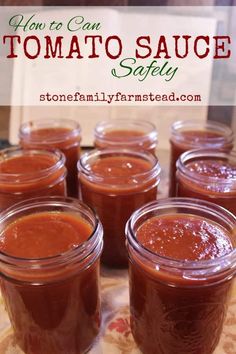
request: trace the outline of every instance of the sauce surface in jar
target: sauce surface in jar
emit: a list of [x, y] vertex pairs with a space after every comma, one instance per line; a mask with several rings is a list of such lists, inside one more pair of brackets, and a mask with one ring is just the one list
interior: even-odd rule
[[77, 247], [88, 239], [92, 232], [92, 227], [82, 219], [76, 218], [69, 214], [63, 213], [52, 212], [50, 213], [39, 213], [32, 216], [28, 216], [17, 220], [8, 227], [0, 237], [0, 251], [12, 256], [29, 259], [51, 257], [68, 251]]
[[[91, 166], [91, 171], [96, 174], [104, 178], [105, 183], [111, 179], [115, 177], [117, 185], [124, 185], [127, 181], [126, 177], [130, 178], [134, 175], [150, 171], [152, 164], [147, 161], [138, 158], [126, 156], [113, 156], [111, 157], [102, 158], [94, 162]], [[135, 186], [135, 181], [133, 181], [133, 186]], [[130, 187], [132, 188], [132, 183]]]
[[[79, 168], [79, 174], [82, 199], [86, 203], [95, 209], [102, 223], [104, 230], [104, 248], [102, 256], [102, 260], [105, 264], [116, 267], [123, 267], [127, 266], [127, 251], [125, 245], [125, 225], [132, 212], [137, 208], [150, 201], [156, 199], [157, 191], [157, 187], [159, 180], [159, 166], [155, 157], [150, 154], [146, 158], [144, 154], [135, 152], [123, 153], [119, 151], [112, 153], [103, 151], [98, 156], [95, 160], [91, 159], [91, 163], [82, 161]], [[83, 163], [86, 168], [83, 168]]]
[[194, 152], [190, 152], [182, 155], [177, 165], [178, 166], [177, 175], [177, 195], [180, 197], [185, 197], [198, 198], [211, 201], [226, 208], [236, 215], [236, 157], [233, 153], [229, 154], [211, 152], [207, 153], [207, 150], [196, 150], [196, 157], [194, 157]]
[[[44, 122], [33, 121], [22, 125], [20, 129], [20, 143], [23, 148], [38, 149], [38, 148], [51, 149], [58, 149], [62, 151], [66, 158], [66, 166], [68, 171], [67, 180], [67, 188], [69, 196], [78, 197], [77, 174], [77, 170], [76, 165], [80, 155], [80, 142], [81, 138], [80, 133], [80, 128], [76, 122], [68, 120], [47, 120], [46, 127], [43, 127]], [[71, 125], [71, 127], [67, 127], [67, 125]]]
[[187, 168], [192, 172], [196, 173], [200, 176], [214, 177], [223, 179], [227, 180], [228, 179], [236, 178], [236, 165], [234, 165], [226, 161], [220, 160], [208, 159], [200, 160], [200, 159], [195, 162], [191, 162], [187, 164]]
[[[49, 142], [54, 143], [58, 140], [61, 140], [60, 137], [71, 132], [72, 131], [68, 128], [60, 127], [52, 127], [50, 128], [42, 128], [34, 130], [33, 129], [30, 133], [32, 139], [40, 140], [45, 143]], [[65, 148], [67, 144], [65, 140], [64, 142], [60, 142], [63, 147], [63, 143], [65, 144]]]
[[175, 176], [176, 172], [176, 163], [181, 154], [189, 150], [205, 148], [216, 149], [220, 149], [226, 151], [232, 150], [233, 146], [233, 133], [231, 129], [225, 125], [215, 122], [211, 122], [199, 124], [200, 123], [188, 121], [184, 122], [179, 121], [173, 124], [172, 128], [172, 132], [170, 140], [171, 148], [170, 175], [170, 190], [169, 192], [170, 196], [176, 196], [176, 180]]
[[[224, 135], [217, 132], [210, 131], [196, 130], [186, 130], [188, 131], [184, 131], [181, 133], [184, 139], [189, 140], [194, 144], [198, 144], [202, 142], [203, 140], [208, 139], [222, 138], [223, 136]], [[187, 143], [186, 144], [187, 146]]]
[[55, 159], [51, 156], [48, 156], [43, 154], [42, 154], [35, 155], [31, 155], [14, 157], [1, 161], [0, 162], [0, 173], [9, 174], [18, 174], [39, 172], [46, 169], [50, 168], [55, 163]]
[[[99, 272], [98, 262], [89, 265], [82, 269], [80, 264], [76, 261], [76, 269], [72, 262], [65, 265], [59, 262], [57, 268], [53, 262], [50, 268], [46, 268], [46, 261], [52, 259], [56, 262], [58, 258], [70, 255], [90, 238], [94, 228], [81, 217], [65, 212], [53, 212], [41, 212], [18, 218], [7, 226], [0, 236], [0, 252], [23, 261], [38, 262], [39, 266], [33, 269], [29, 268], [25, 273], [20, 275], [22, 283], [19, 279], [19, 272], [17, 282], [8, 278], [2, 279], [1, 288], [17, 342], [25, 354], [63, 354], [68, 353], [72, 354], [83, 353], [88, 350], [99, 331], [100, 319], [100, 304], [98, 280]], [[16, 277], [12, 269], [9, 274]]]
[[25, 151], [17, 148], [1, 150], [0, 157], [0, 207], [1, 211], [18, 202], [33, 197], [37, 197], [49, 195], [57, 195], [66, 196], [66, 184], [65, 186], [66, 169], [64, 165], [65, 160], [63, 155], [59, 151], [55, 152], [51, 152], [38, 150], [31, 150]]
[[[231, 234], [225, 228], [209, 219], [195, 215], [181, 213], [154, 216], [147, 219], [138, 227], [135, 233], [137, 241], [149, 254], [146, 261], [141, 257], [131, 250], [130, 253], [131, 257], [129, 273], [130, 277], [130, 291], [131, 329], [136, 342], [143, 354], [172, 354], [176, 351], [182, 354], [211, 354], [217, 345], [221, 334], [226, 307], [231, 285], [231, 281], [227, 279], [222, 281], [222, 277], [214, 274], [213, 279], [209, 279], [202, 262], [215, 261], [231, 254], [235, 247], [233, 243]], [[196, 265], [200, 261], [199, 269], [188, 270], [189, 262]], [[159, 260], [152, 267], [149, 263], [153, 255]], [[174, 262], [181, 263], [181, 267], [176, 266]]]
[[137, 239], [147, 249], [162, 256], [177, 260], [193, 261], [200, 260], [207, 260], [226, 255], [233, 250], [232, 242], [226, 230], [207, 220], [195, 216], [179, 214], [177, 218], [173, 215], [152, 218], [145, 222], [137, 231]]
[[155, 127], [152, 123], [140, 120], [125, 119], [114, 119], [107, 121], [98, 123], [95, 129], [95, 146], [100, 149], [107, 148], [111, 148], [118, 147], [132, 149], [141, 149], [154, 154], [157, 146], [157, 132]]
[[141, 137], [145, 135], [143, 132], [132, 130], [125, 130], [119, 129], [121, 130], [113, 130], [105, 132], [104, 135], [105, 138], [111, 138], [115, 140], [116, 141], [122, 141], [127, 138], [128, 142], [130, 138], [135, 137]]

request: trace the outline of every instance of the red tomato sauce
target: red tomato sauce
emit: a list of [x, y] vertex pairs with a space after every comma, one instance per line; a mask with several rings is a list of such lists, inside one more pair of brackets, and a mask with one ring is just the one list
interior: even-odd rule
[[171, 215], [159, 217], [154, 217], [146, 221], [137, 231], [137, 238], [142, 245], [149, 250], [164, 257], [168, 257], [172, 259], [189, 261], [206, 260], [212, 259], [223, 256], [231, 252], [233, 248], [230, 237], [225, 230], [217, 225], [202, 218], [188, 215], [183, 215], [179, 214], [177, 219], [175, 216]]
[[77, 247], [82, 243], [86, 241], [92, 232], [92, 229], [89, 224], [70, 215], [65, 213], [49, 212], [51, 213], [39, 213], [32, 216], [27, 216], [16, 221], [6, 228], [0, 239], [0, 250], [9, 255], [22, 258], [40, 258], [51, 257], [68, 251]]
[[58, 127], [53, 127], [51, 128], [44, 128], [32, 130], [21, 136], [20, 142], [23, 148], [32, 149], [41, 149], [39, 148], [48, 149], [60, 149], [64, 154], [66, 158], [66, 166], [68, 171], [67, 180], [67, 188], [69, 196], [78, 197], [77, 174], [77, 170], [76, 165], [78, 161], [80, 154], [80, 136], [77, 134], [73, 134], [73, 130], [68, 128]]
[[40, 154], [42, 155], [32, 156], [23, 156], [13, 157], [6, 160], [1, 161], [0, 164], [0, 173], [13, 174], [33, 173], [38, 171], [39, 172], [46, 169], [50, 168], [55, 163], [55, 159], [46, 155]]
[[130, 265], [130, 293], [131, 327], [134, 338], [143, 354], [173, 354], [175, 351], [182, 354], [212, 354], [219, 341], [225, 316], [227, 300], [230, 292], [232, 282], [228, 280], [219, 282], [214, 278], [215, 283], [208, 283], [207, 274], [200, 279], [192, 273], [191, 277], [185, 269], [171, 270], [171, 260], [182, 261], [209, 261], [230, 254], [234, 248], [228, 231], [214, 222], [204, 218], [187, 214], [156, 216], [144, 221], [138, 229], [136, 235], [138, 242], [149, 251], [164, 258], [170, 265], [167, 270], [161, 263], [154, 269], [137, 257], [133, 256]]
[[[99, 331], [100, 321], [100, 301], [98, 280], [99, 276], [99, 265], [97, 261], [81, 270], [81, 264], [61, 266], [58, 262], [58, 269], [53, 270], [44, 268], [43, 263], [35, 270], [42, 281], [35, 281], [33, 270], [26, 270], [22, 277], [25, 281], [18, 281], [6, 278], [1, 278], [1, 288], [5, 301], [6, 306], [18, 344], [26, 354], [73, 354], [82, 353], [88, 350]], [[22, 217], [6, 227], [0, 236], [0, 251], [12, 256], [31, 260], [36, 257], [44, 263], [46, 257], [60, 256], [74, 250], [88, 239], [93, 231], [91, 226], [82, 218], [65, 212], [42, 212]]]
[[127, 148], [142, 149], [154, 154], [156, 149], [157, 141], [153, 142], [153, 138], [149, 139], [146, 133], [138, 130], [124, 129], [112, 129], [103, 132], [101, 142], [99, 139], [95, 139], [95, 146], [98, 148], [118, 147]]
[[81, 174], [80, 176], [82, 199], [86, 203], [95, 209], [102, 223], [104, 230], [104, 248], [102, 256], [102, 261], [109, 266], [122, 267], [127, 266], [127, 251], [125, 245], [125, 225], [128, 219], [134, 210], [146, 203], [156, 199], [157, 191], [157, 177], [147, 178], [147, 174], [152, 170], [152, 163], [144, 159], [123, 155], [125, 156], [107, 156], [99, 159], [89, 166], [90, 175], [96, 178], [92, 182]]
[[[186, 151], [194, 149], [202, 148], [206, 147], [216, 149], [223, 149], [229, 151], [232, 149], [232, 144], [228, 144], [224, 140], [224, 133], [220, 134], [219, 132], [199, 130], [194, 131], [188, 130], [180, 132], [181, 139], [178, 140], [170, 139], [171, 147], [171, 151], [170, 174], [170, 196], [176, 196], [176, 163], [181, 154]], [[218, 138], [219, 140], [218, 144], [217, 142]]]
[[51, 153], [37, 151], [37, 154], [33, 151], [25, 153], [21, 150], [17, 151], [17, 155], [13, 157], [5, 155], [3, 150], [0, 161], [0, 208], [2, 211], [15, 203], [34, 197], [54, 195], [66, 196], [66, 187], [65, 183], [66, 169], [59, 156]]
[[182, 173], [177, 172], [177, 193], [179, 197], [183, 197], [198, 198], [213, 202], [226, 208], [236, 215], [236, 165], [231, 162], [224, 159], [216, 158], [215, 159], [207, 158], [201, 159], [200, 157], [194, 161], [186, 163], [186, 169], [191, 173], [191, 177]]

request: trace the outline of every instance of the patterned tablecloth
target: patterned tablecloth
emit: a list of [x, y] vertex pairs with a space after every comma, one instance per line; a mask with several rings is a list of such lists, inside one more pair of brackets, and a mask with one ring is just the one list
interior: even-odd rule
[[[136, 354], [140, 353], [135, 344], [130, 331], [129, 310], [128, 277], [127, 270], [114, 270], [102, 268], [101, 273], [102, 303], [102, 310], [103, 316], [101, 332], [99, 337], [93, 348], [89, 352], [89, 354]], [[214, 354], [236, 354], [236, 283], [235, 281], [232, 293], [226, 320], [220, 342]], [[3, 302], [0, 293], [0, 354], [22, 354], [22, 352], [15, 343], [8, 317], [5, 311]], [[168, 182], [167, 179], [167, 168], [166, 164], [168, 161], [166, 154], [162, 155], [160, 153], [159, 158], [164, 171], [160, 188], [159, 197], [163, 197], [167, 195]]]

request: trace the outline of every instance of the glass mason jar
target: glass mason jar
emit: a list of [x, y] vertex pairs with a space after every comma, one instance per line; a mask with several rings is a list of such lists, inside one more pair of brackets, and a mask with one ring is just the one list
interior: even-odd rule
[[102, 149], [107, 148], [116, 148], [139, 149], [147, 151], [155, 154], [158, 141], [158, 134], [155, 126], [150, 122], [136, 119], [113, 119], [109, 120], [100, 122], [96, 125], [94, 133], [95, 139], [94, 143], [96, 148]]
[[[117, 267], [126, 267], [128, 264], [127, 251], [125, 245], [125, 226], [126, 222], [134, 210], [146, 203], [156, 199], [157, 195], [157, 189], [160, 179], [160, 167], [157, 158], [152, 154], [134, 150], [113, 149], [113, 150], [106, 149], [104, 150], [94, 150], [83, 155], [78, 163], [79, 183], [82, 200], [96, 211], [102, 223], [104, 230], [104, 248], [102, 256], [102, 262], [108, 266]], [[138, 165], [137, 171], [132, 170], [133, 165]], [[97, 165], [102, 161], [102, 165], [98, 170]], [[96, 165], [96, 170], [93, 169]]]
[[65, 180], [67, 172], [65, 165], [65, 156], [58, 150], [51, 151], [37, 150], [23, 150], [19, 148], [8, 148], [0, 151], [0, 211], [2, 211], [16, 203], [32, 197], [38, 197], [52, 195], [66, 196], [66, 185]]
[[176, 172], [176, 163], [180, 155], [184, 152], [189, 150], [205, 148], [208, 149], [219, 149], [225, 151], [231, 151], [233, 147], [233, 143], [234, 137], [232, 130], [227, 126], [223, 124], [213, 121], [201, 122], [191, 121], [177, 121], [172, 125], [171, 130], [170, 144], [171, 146], [170, 169], [170, 186], [169, 195], [173, 198], [176, 194], [176, 180], [175, 176]]
[[80, 156], [80, 152], [81, 130], [79, 124], [75, 121], [68, 119], [49, 119], [45, 120], [35, 120], [27, 122], [21, 125], [19, 133], [20, 143], [23, 148], [36, 149], [60, 149], [64, 154], [66, 158], [66, 166], [68, 171], [67, 180], [67, 187], [68, 195], [74, 197], [78, 197], [77, 174], [77, 163]]
[[[91, 209], [76, 199], [59, 197], [44, 197], [39, 199], [32, 199], [19, 203], [2, 214], [0, 219], [1, 229], [0, 240], [5, 237], [0, 246], [0, 281], [1, 289], [6, 308], [11, 322], [17, 343], [25, 354], [74, 354], [86, 352], [92, 345], [99, 331], [100, 323], [100, 304], [99, 265], [103, 242], [102, 237], [102, 227], [97, 217]], [[41, 236], [31, 233], [36, 232], [47, 235], [51, 240], [44, 243], [45, 249], [53, 247], [53, 253], [49, 256], [31, 258], [27, 252], [33, 252], [36, 248], [41, 250], [42, 246], [41, 241], [34, 243], [32, 238]], [[72, 238], [80, 236], [80, 223], [85, 223], [91, 232], [86, 240], [79, 244], [77, 243], [62, 252], [64, 240], [61, 235]], [[17, 233], [21, 238], [20, 229], [23, 222], [24, 232], [21, 242], [26, 246], [17, 248], [13, 257], [13, 248], [12, 239], [9, 239], [6, 249], [2, 249], [6, 240], [10, 237], [9, 227], [13, 227], [16, 222], [18, 226]], [[51, 239], [52, 231], [48, 232], [49, 227], [47, 222], [36, 223], [38, 217], [51, 217], [53, 212], [55, 218], [59, 218], [59, 224], [54, 226], [60, 228], [60, 232], [54, 232], [55, 242]], [[62, 231], [66, 224], [68, 233]], [[10, 246], [11, 253], [7, 251]], [[50, 219], [50, 223], [55, 221]]]
[[177, 197], [187, 197], [203, 199], [213, 202], [227, 209], [236, 215], [236, 152], [225, 153], [213, 150], [202, 150], [195, 150], [186, 152], [182, 154], [177, 162], [177, 171], [176, 175], [177, 183]]
[[[131, 315], [131, 329], [135, 340], [143, 354], [172, 354], [176, 352], [183, 354], [211, 354], [217, 345], [220, 337], [227, 307], [227, 302], [236, 268], [236, 237], [235, 233], [236, 219], [230, 212], [212, 203], [195, 199], [185, 198], [169, 198], [148, 204], [133, 213], [126, 226], [127, 244], [129, 256], [130, 305]], [[137, 233], [145, 222], [150, 223], [154, 217], [162, 218], [169, 217], [176, 222], [178, 228], [178, 221], [184, 214], [189, 221], [197, 218], [212, 223], [211, 233], [216, 229], [224, 230], [230, 238], [233, 246], [231, 252], [219, 258], [202, 260], [180, 260], [150, 250], [137, 239]], [[169, 234], [164, 234], [168, 237], [174, 253], [177, 247], [174, 238], [174, 230], [171, 225], [168, 229]], [[146, 240], [150, 237], [154, 243], [153, 235], [146, 234]], [[187, 241], [183, 241], [184, 248], [188, 248]], [[198, 235], [193, 227], [194, 238]]]

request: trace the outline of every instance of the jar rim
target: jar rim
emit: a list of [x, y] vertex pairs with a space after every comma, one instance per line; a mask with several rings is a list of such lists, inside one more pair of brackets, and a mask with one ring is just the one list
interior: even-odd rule
[[[81, 129], [80, 124], [76, 121], [71, 119], [63, 118], [46, 118], [41, 120], [37, 119], [28, 121], [22, 124], [19, 129], [19, 138], [23, 140], [27, 137], [27, 139], [33, 143], [41, 144], [50, 143], [58, 143], [62, 141], [71, 139], [73, 137], [81, 134]], [[69, 130], [65, 132], [61, 132], [50, 136], [42, 140], [42, 136], [36, 137], [32, 137], [30, 133], [33, 129], [34, 130], [49, 128], [66, 128], [69, 126]]]
[[[105, 120], [97, 123], [94, 130], [95, 139], [101, 140], [105, 142], [109, 142], [109, 144], [114, 145], [124, 145], [124, 142], [128, 146], [140, 142], [144, 142], [148, 140], [152, 140], [152, 143], [158, 141], [158, 133], [155, 126], [152, 122], [145, 120], [126, 118], [128, 119], [122, 118], [117, 118], [115, 119]], [[109, 130], [116, 130], [115, 127], [121, 125], [120, 130], [130, 130], [126, 128], [137, 129], [144, 128], [148, 131], [144, 131], [144, 134], [139, 136], [133, 136], [125, 137], [121, 140], [115, 138], [117, 137], [112, 137], [112, 139], [104, 134], [104, 131]]]
[[[176, 142], [184, 143], [189, 146], [194, 148], [198, 148], [202, 143], [206, 146], [211, 146], [212, 144], [220, 146], [233, 143], [234, 138], [234, 134], [231, 128], [224, 124], [214, 121], [209, 121], [201, 122], [194, 120], [180, 120], [173, 123], [171, 127], [171, 140], [173, 137]], [[189, 137], [180, 133], [184, 131], [188, 131], [190, 130], [196, 130], [207, 131], [211, 132], [222, 133], [222, 135], [217, 137], [198, 137], [198, 141], [193, 141], [192, 137]]]
[[[146, 161], [152, 161], [153, 163], [152, 169], [138, 174], [134, 174], [129, 177], [136, 178], [142, 178], [146, 177], [145, 182], [150, 178], [156, 177], [160, 177], [161, 169], [157, 158], [152, 154], [146, 151], [138, 150], [114, 148], [115, 149], [94, 149], [82, 155], [80, 159], [77, 164], [78, 173], [80, 172], [91, 180], [96, 183], [103, 183], [103, 185], [107, 184], [103, 182], [104, 177], [105, 176], [94, 172], [91, 177], [91, 171], [86, 165], [89, 159], [95, 159], [105, 155], [110, 156], [120, 156], [125, 155], [134, 157], [142, 159], [146, 159]], [[115, 184], [116, 181], [120, 179], [120, 176], [113, 176], [108, 178]], [[119, 184], [119, 187], [122, 187], [122, 184]]]
[[[74, 248], [52, 256], [36, 258], [26, 258], [13, 256], [1, 251], [0, 254], [0, 261], [8, 264], [15, 265], [28, 269], [38, 269], [37, 265], [40, 264], [40, 268], [50, 268], [60, 264], [65, 264], [76, 258], [81, 260], [85, 259], [92, 250], [96, 247], [99, 242], [102, 242], [102, 227], [97, 215], [93, 209], [81, 201], [71, 197], [51, 196], [31, 198], [13, 205], [0, 214], [0, 225], [17, 214], [30, 210], [38, 209], [42, 207], [49, 207], [56, 208], [60, 207], [76, 210], [83, 216], [88, 215], [93, 219], [94, 223], [93, 230], [88, 239]], [[4, 227], [0, 233], [0, 238], [4, 231]], [[97, 237], [98, 233], [100, 237]]]
[[231, 151], [230, 153], [226, 153], [222, 151], [219, 151], [211, 149], [197, 149], [193, 150], [187, 151], [180, 155], [180, 156], [176, 163], [176, 167], [178, 172], [193, 182], [199, 182], [199, 181], [203, 184], [215, 184], [226, 185], [230, 185], [232, 190], [236, 189], [236, 176], [229, 179], [221, 178], [222, 177], [209, 176], [201, 175], [187, 168], [187, 163], [193, 161], [200, 161], [198, 160], [209, 158], [209, 159], [213, 158], [217, 160], [231, 160], [235, 161], [235, 168], [236, 166], [236, 151]]
[[[208, 260], [199, 260], [195, 261], [189, 260], [179, 260], [157, 254], [143, 246], [137, 239], [133, 230], [135, 225], [139, 219], [147, 214], [170, 208], [184, 208], [196, 212], [200, 207], [202, 212], [207, 212], [210, 216], [215, 215], [219, 218], [224, 218], [227, 223], [227, 226], [232, 228], [232, 234], [236, 236], [236, 217], [229, 211], [222, 207], [210, 202], [198, 199], [190, 198], [182, 198], [177, 197], [173, 198], [167, 198], [149, 203], [137, 210], [132, 214], [126, 225], [126, 237], [129, 245], [138, 252], [141, 252], [143, 257], [148, 260], [167, 267], [167, 268], [180, 269], [183, 271], [197, 271], [202, 270], [212, 272], [215, 274], [221, 272], [230, 267], [236, 268], [236, 247], [229, 253], [223, 256]], [[219, 262], [222, 262], [222, 267], [219, 267]]]
[[6, 173], [0, 172], [0, 183], [8, 183], [12, 181], [17, 181], [17, 184], [40, 179], [48, 176], [48, 174], [52, 174], [60, 169], [65, 166], [66, 159], [64, 154], [58, 149], [49, 150], [29, 149], [23, 149], [19, 147], [10, 147], [0, 151], [0, 164], [4, 159], [13, 158], [18, 156], [41, 155], [50, 156], [53, 158], [57, 157], [57, 161], [51, 166], [41, 170], [42, 171], [38, 171], [26, 173]]

